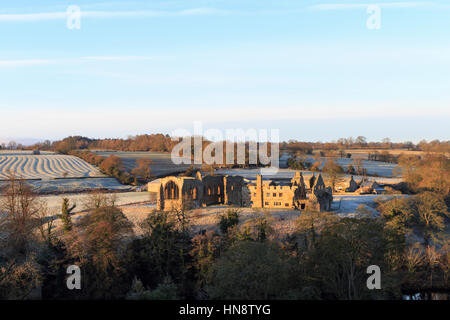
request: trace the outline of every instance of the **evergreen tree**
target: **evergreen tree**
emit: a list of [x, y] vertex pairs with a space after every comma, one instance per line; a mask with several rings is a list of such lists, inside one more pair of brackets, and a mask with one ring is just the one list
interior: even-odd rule
[[73, 204], [70, 208], [69, 205], [69, 199], [67, 198], [63, 198], [62, 208], [62, 212], [60, 217], [63, 223], [63, 228], [64, 232], [67, 232], [72, 230], [72, 222], [70, 216], [71, 213], [76, 206], [76, 204]]

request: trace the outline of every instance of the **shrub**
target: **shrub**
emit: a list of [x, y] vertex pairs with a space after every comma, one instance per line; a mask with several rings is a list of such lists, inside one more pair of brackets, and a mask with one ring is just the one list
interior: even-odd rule
[[239, 215], [238, 210], [234, 209], [228, 209], [225, 214], [220, 216], [219, 227], [222, 234], [227, 234], [229, 230], [233, 227], [238, 225], [239, 221]]

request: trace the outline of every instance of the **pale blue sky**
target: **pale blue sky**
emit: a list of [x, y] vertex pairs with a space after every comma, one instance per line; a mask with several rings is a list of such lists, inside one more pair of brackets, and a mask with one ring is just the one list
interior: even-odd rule
[[[251, 0], [181, 1], [44, 1], [2, 0], [0, 10], [0, 137], [54, 139], [72, 135], [83, 135], [93, 137], [124, 137], [128, 135], [157, 132], [169, 133], [178, 128], [192, 129], [194, 120], [203, 121], [205, 128], [278, 128], [282, 139], [317, 140], [335, 140], [340, 137], [364, 135], [371, 141], [389, 137], [395, 141], [429, 139], [449, 140], [450, 103], [450, 1], [282, 1]], [[69, 30], [66, 26], [65, 11], [69, 5], [77, 5], [82, 9], [81, 30]], [[366, 11], [369, 4], [379, 4], [381, 9], [381, 30], [369, 30], [366, 25], [369, 15]]]

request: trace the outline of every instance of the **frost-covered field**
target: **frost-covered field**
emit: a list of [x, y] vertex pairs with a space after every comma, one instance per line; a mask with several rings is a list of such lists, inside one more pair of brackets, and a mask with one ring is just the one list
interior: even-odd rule
[[[377, 175], [383, 177], [395, 177], [396, 175], [395, 169], [397, 168], [397, 164], [388, 163], [386, 162], [376, 161], [362, 160], [362, 165], [367, 171], [367, 175]], [[351, 164], [353, 163], [353, 159], [340, 158], [335, 161], [345, 169]], [[323, 160], [323, 165], [325, 162]]]
[[38, 155], [33, 155], [31, 151], [25, 152], [2, 152], [0, 154], [0, 180], [5, 180], [10, 172], [14, 172], [19, 177], [26, 179], [38, 179], [47, 180], [59, 178], [72, 178], [95, 177], [106, 177], [98, 169], [81, 159], [74, 156], [64, 155], [49, 153], [45, 153]]
[[[362, 165], [367, 171], [367, 175], [377, 175], [383, 177], [394, 177], [398, 175], [395, 169], [397, 168], [397, 164], [390, 163], [378, 161], [362, 160]], [[345, 169], [351, 164], [353, 164], [354, 159], [342, 158], [333, 159], [337, 162], [336, 163], [343, 167]], [[287, 160], [292, 156], [285, 152], [280, 158], [280, 167], [287, 167]], [[321, 160], [321, 169], [327, 160], [326, 156], [319, 159]], [[307, 157], [307, 161], [313, 163], [316, 161], [311, 157]], [[360, 159], [362, 158], [356, 157]]]
[[42, 194], [45, 193], [70, 193], [83, 192], [91, 190], [100, 189], [104, 189], [118, 191], [129, 191], [132, 187], [125, 185], [120, 184], [115, 178], [86, 178], [82, 179], [69, 179], [47, 180], [49, 181], [41, 180], [31, 180], [26, 182], [33, 186], [35, 192]]
[[17, 177], [27, 179], [27, 183], [33, 187], [35, 192], [42, 194], [55, 193], [69, 193], [83, 192], [96, 189], [103, 189], [118, 191], [127, 191], [131, 189], [130, 186], [121, 185], [115, 178], [108, 177], [100, 172], [98, 168], [75, 156], [63, 155], [50, 152], [43, 152], [39, 155], [33, 155], [31, 151], [0, 151], [0, 187], [6, 184], [6, 180], [10, 172], [15, 173]]
[[[245, 207], [246, 208], [236, 208], [239, 212], [239, 223], [243, 224], [249, 219], [255, 218], [259, 216], [266, 215], [270, 217], [275, 237], [282, 237], [295, 231], [296, 223], [296, 219], [301, 215], [301, 211], [296, 210], [274, 209], [257, 209]], [[394, 197], [401, 197], [406, 195], [355, 195], [353, 196], [334, 196], [332, 211], [340, 217], [353, 217], [357, 214], [357, 209], [360, 205], [364, 205], [364, 208], [374, 216], [380, 215], [375, 209], [375, 199], [380, 198], [384, 200], [392, 199]], [[192, 226], [194, 233], [204, 230], [212, 230], [216, 229], [220, 219], [220, 215], [224, 214], [229, 207], [221, 205], [217, 205], [204, 208], [194, 209], [188, 212], [188, 217]], [[142, 205], [136, 204], [136, 205], [123, 208], [122, 209], [127, 218], [135, 224], [135, 232], [140, 233], [139, 225], [155, 207], [151, 205]]]
[[[270, 217], [275, 237], [282, 237], [295, 231], [296, 224], [295, 220], [301, 215], [301, 211], [295, 210], [273, 209], [255, 209], [246, 207], [244, 208], [236, 208], [239, 212], [239, 223], [243, 224], [249, 219], [264, 215]], [[139, 235], [142, 231], [139, 225], [156, 207], [149, 193], [145, 192], [129, 192], [125, 193], [115, 193], [116, 199], [116, 203], [121, 209], [125, 215], [134, 225], [134, 231]], [[333, 211], [340, 217], [353, 217], [357, 211], [357, 208], [361, 205], [376, 217], [379, 213], [374, 209], [376, 198], [390, 199], [395, 196], [357, 195], [359, 196], [335, 196], [332, 207]], [[230, 207], [222, 205], [217, 205], [204, 208], [189, 210], [187, 216], [195, 234], [202, 230], [213, 230], [217, 229], [220, 218]], [[45, 196], [39, 198], [47, 203], [49, 216], [54, 216], [60, 213], [61, 205], [63, 196]], [[74, 211], [74, 215], [72, 219], [76, 221], [85, 214], [83, 204], [90, 195], [70, 195], [64, 196], [70, 199], [72, 203], [77, 203], [77, 207]]]
[[[216, 172], [220, 174], [233, 175], [239, 175], [247, 179], [254, 180], [257, 174], [261, 174], [261, 169], [221, 169]], [[269, 179], [292, 179], [296, 171], [289, 169], [280, 169], [274, 174], [266, 174], [265, 175], [263, 171], [263, 177]], [[378, 177], [366, 177], [370, 181], [376, 181], [381, 184], [393, 184], [401, 182], [403, 180], [400, 178]], [[301, 171], [305, 179], [309, 178], [313, 173], [309, 171]], [[354, 179], [358, 181], [363, 177], [354, 175]], [[343, 178], [350, 178], [350, 175], [344, 175]]]
[[375, 215], [379, 214], [375, 209], [376, 199], [385, 200], [389, 200], [395, 197], [408, 197], [408, 195], [333, 195], [333, 199], [332, 210], [342, 217], [349, 216], [353, 216], [357, 212], [357, 208], [362, 205], [370, 212]]
[[[68, 194], [66, 195], [60, 195], [40, 196], [39, 199], [45, 202], [47, 206], [48, 210], [48, 215], [51, 216], [58, 214], [60, 214], [62, 202], [62, 198], [68, 198], [72, 204], [76, 202], [77, 206], [73, 212], [76, 213], [84, 210], [84, 204], [90, 196], [89, 194]], [[150, 201], [150, 194], [146, 192], [124, 192], [122, 193], [107, 193], [104, 195], [109, 197], [114, 196], [116, 205], [121, 206], [125, 206], [138, 203], [142, 206], [147, 205], [143, 203]]]
[[[239, 221], [240, 225], [244, 224], [247, 220], [264, 215], [269, 216], [274, 232], [274, 236], [281, 238], [288, 234], [292, 234], [295, 230], [296, 226], [296, 219], [301, 215], [301, 211], [295, 210], [273, 209], [257, 209], [245, 207], [246, 208], [237, 208], [239, 211]], [[198, 233], [202, 230], [216, 230], [222, 214], [230, 207], [218, 205], [195, 209], [188, 212], [188, 217], [194, 233]], [[338, 210], [340, 199], [336, 199], [333, 205], [333, 211], [340, 217], [354, 217], [359, 205], [363, 204], [367, 210], [375, 216], [380, 215], [374, 208], [376, 196], [357, 196], [349, 197], [347, 196], [341, 203]], [[138, 205], [121, 208], [129, 220], [135, 224], [135, 233], [140, 234], [139, 223], [143, 221], [155, 208], [154, 206], [144, 206]]]
[[[152, 175], [159, 176], [165, 175], [174, 174], [184, 171], [190, 167], [190, 164], [175, 164], [172, 160], [171, 153], [155, 152], [133, 152], [111, 151], [95, 151], [95, 153], [106, 157], [110, 155], [114, 155], [122, 159], [123, 163], [127, 170], [131, 170], [137, 166], [136, 160], [141, 159], [145, 159], [152, 160], [152, 164], [150, 166], [152, 171]], [[185, 160], [190, 161], [190, 158]], [[181, 162], [181, 158], [176, 158], [180, 159]]]
[[[225, 206], [217, 205], [204, 208], [196, 209], [189, 211], [187, 216], [193, 232], [195, 234], [202, 230], [216, 230], [220, 219], [220, 215], [224, 214], [229, 207]], [[269, 212], [275, 237], [285, 235], [293, 232], [295, 228], [295, 219], [300, 215], [300, 211], [290, 210], [272, 210]], [[130, 204], [125, 204], [120, 207], [129, 221], [134, 224], [134, 231], [138, 236], [142, 231], [139, 225], [155, 208], [155, 204], [143, 203], [133, 204], [132, 201], [138, 200], [139, 196], [134, 199], [130, 198], [122, 202], [126, 203], [128, 200]], [[238, 208], [239, 212], [239, 223], [243, 224], [249, 219], [264, 215], [264, 210], [248, 208]], [[61, 203], [56, 201], [54, 209], [54, 214], [59, 213]], [[74, 215], [72, 219], [75, 221], [81, 218], [86, 213], [82, 212]]]

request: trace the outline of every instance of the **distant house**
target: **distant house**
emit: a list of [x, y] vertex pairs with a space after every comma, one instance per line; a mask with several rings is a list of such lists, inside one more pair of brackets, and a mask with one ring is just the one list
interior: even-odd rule
[[365, 181], [363, 182], [362, 182], [359, 189], [358, 190], [360, 194], [369, 194], [373, 193], [377, 194], [381, 194], [386, 192], [386, 190], [382, 187], [375, 181]]
[[375, 181], [374, 182], [372, 186], [373, 190], [373, 192], [377, 194], [381, 194], [386, 193], [386, 190]]
[[348, 186], [345, 190], [345, 192], [355, 192], [359, 187], [359, 186], [355, 181], [353, 178], [353, 176], [351, 176], [351, 178], [348, 184]]
[[40, 155], [40, 151], [38, 150], [33, 150], [32, 154], [35, 155]]

